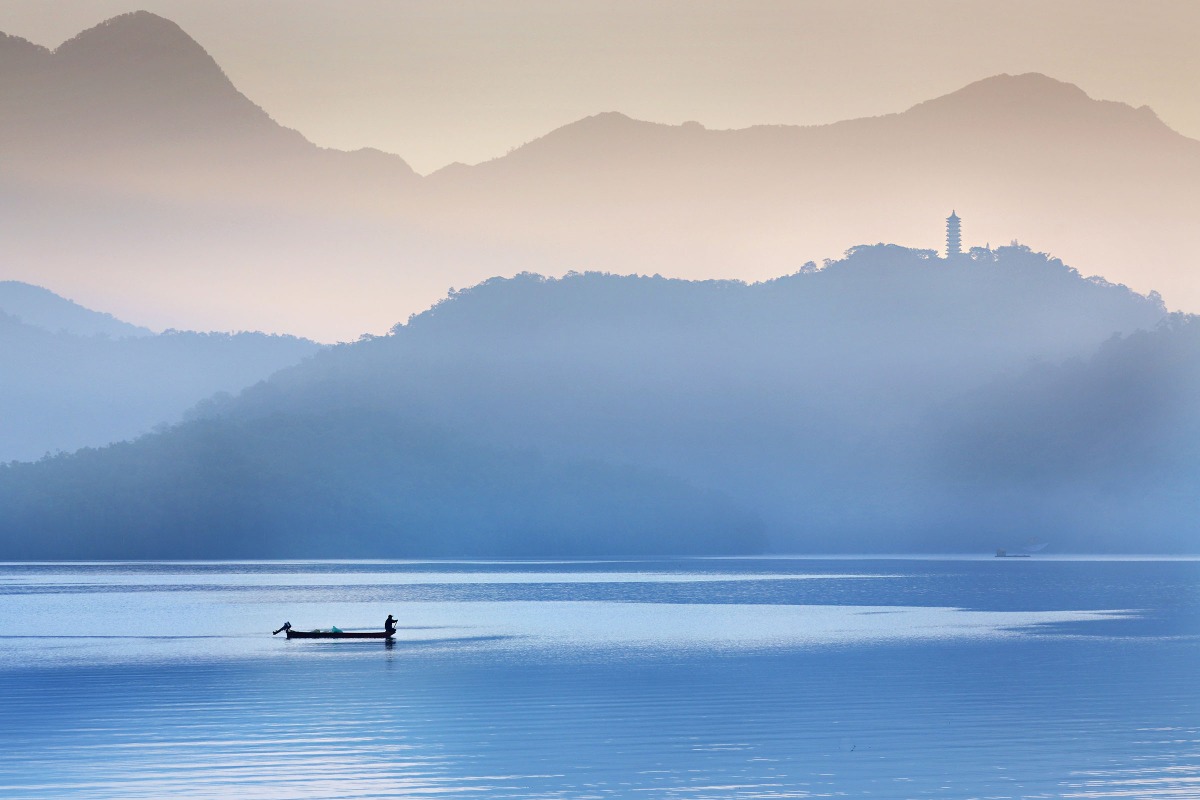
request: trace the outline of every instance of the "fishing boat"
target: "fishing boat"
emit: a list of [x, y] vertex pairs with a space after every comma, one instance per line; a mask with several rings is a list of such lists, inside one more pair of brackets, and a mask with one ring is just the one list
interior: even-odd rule
[[290, 622], [286, 622], [282, 627], [274, 631], [272, 635], [285, 631], [287, 639], [389, 639], [395, 635], [395, 629], [376, 631], [343, 631], [339, 629], [302, 631], [293, 629]]

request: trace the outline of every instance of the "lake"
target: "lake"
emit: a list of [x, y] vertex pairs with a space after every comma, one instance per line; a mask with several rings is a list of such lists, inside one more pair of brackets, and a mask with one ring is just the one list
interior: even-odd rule
[[[1200, 561], [1066, 558], [780, 558], [553, 562], [309, 562], [0, 564], [0, 796], [7, 798], [645, 798], [1200, 798]], [[400, 620], [396, 641], [289, 641], [269, 633], [288, 620], [297, 628], [379, 629], [389, 612]]]

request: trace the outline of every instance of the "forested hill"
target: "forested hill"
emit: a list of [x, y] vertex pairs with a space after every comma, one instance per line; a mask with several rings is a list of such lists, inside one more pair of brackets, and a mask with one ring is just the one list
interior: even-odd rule
[[[89, 311], [34, 286], [0, 297], [0, 401], [0, 462], [37, 459], [48, 453], [106, 444], [143, 434], [158, 426], [179, 421], [184, 411], [215, 392], [236, 392], [319, 350], [321, 345], [301, 338], [253, 333], [203, 333], [174, 331], [156, 335], [103, 314]], [[21, 318], [5, 312], [9, 309], [25, 314]], [[15, 302], [13, 294], [28, 302]]]
[[415, 424], [401, 413], [353, 407], [313, 417], [278, 414], [250, 422], [198, 420], [131, 442], [0, 469], [0, 551], [4, 558], [364, 558], [424, 556], [516, 557], [741, 553], [765, 548], [763, 523], [755, 513], [715, 492], [700, 490], [674, 478], [628, 467], [546, 458], [533, 451], [477, 446], [445, 431]]
[[1077, 551], [1200, 553], [1200, 356], [1200, 315], [1173, 315], [1154, 329], [1108, 340], [1091, 359], [1036, 365], [947, 402], [923, 422], [913, 438], [922, 442], [930, 472], [922, 478], [934, 489], [925, 496], [946, 525], [974, 525], [995, 534], [998, 546], [1015, 546], [1031, 537], [1058, 543], [1058, 548]]
[[16, 318], [26, 324], [51, 332], [62, 332], [84, 336], [106, 336], [112, 338], [153, 335], [151, 330], [119, 320], [110, 314], [91, 310], [41, 287], [17, 281], [0, 281], [0, 313]]
[[[856, 248], [844, 259], [761, 284], [585, 274], [554, 280], [528, 274], [460, 291], [387, 335], [329, 349], [233, 398], [210, 400], [196, 409], [193, 423], [130, 444], [10, 469], [0, 477], [0, 499], [17, 507], [4, 532], [9, 550], [30, 557], [86, 547], [88, 554], [288, 555], [535, 555], [637, 552], [748, 552], [764, 545], [782, 551], [865, 552], [988, 550], [1033, 536], [1052, 539], [1059, 550], [1195, 550], [1183, 529], [1192, 501], [1169, 492], [1148, 510], [1135, 488], [1175, 463], [1194, 463], [1194, 439], [1170, 437], [1172, 427], [1193, 425], [1198, 403], [1186, 403], [1200, 358], [1190, 318], [1168, 318], [1161, 301], [1078, 273], [1055, 259], [1015, 245], [947, 260], [925, 251], [880, 245]], [[1131, 411], [1157, 423], [1139, 428], [1146, 440], [1122, 443], [1099, 435], [1136, 399]], [[1112, 525], [1087, 512], [1071, 517], [1072, 500], [1104, 492]], [[1107, 442], [1111, 468], [1080, 471], [1089, 441]], [[1071, 450], [1056, 449], [1055, 413], [1069, 417]], [[1107, 382], [1127, 380], [1147, 390], [1115, 396]], [[1070, 413], [1055, 399], [1065, 381], [1073, 386]], [[1014, 447], [1023, 435], [1040, 447]], [[35, 541], [28, 530], [54, 531]]]
[[551, 279], [529, 274], [493, 280], [456, 293], [382, 337], [334, 349], [244, 394], [229, 410], [240, 415], [335, 408], [348, 401], [405, 409], [408, 414], [446, 423], [472, 437], [558, 448], [594, 442], [599, 456], [641, 459], [663, 447], [662, 459], [675, 464], [680, 441], [649, 442], [638, 436], [613, 436], [608, 425], [647, 426], [654, 439], [690, 419], [743, 437], [756, 425], [837, 417], [857, 429], [914, 416], [936, 402], [1037, 361], [1053, 362], [1089, 355], [1111, 335], [1153, 327], [1167, 315], [1161, 300], [1081, 274], [1057, 260], [1019, 245], [981, 251], [950, 262], [929, 251], [879, 245], [854, 248], [845, 259], [764, 283], [697, 281], [590, 273]]

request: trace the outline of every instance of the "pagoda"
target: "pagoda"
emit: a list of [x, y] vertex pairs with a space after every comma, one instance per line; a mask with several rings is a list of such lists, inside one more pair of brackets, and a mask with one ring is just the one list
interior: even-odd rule
[[946, 220], [946, 255], [947, 259], [962, 255], [961, 242], [961, 220], [952, 209], [952, 213]]

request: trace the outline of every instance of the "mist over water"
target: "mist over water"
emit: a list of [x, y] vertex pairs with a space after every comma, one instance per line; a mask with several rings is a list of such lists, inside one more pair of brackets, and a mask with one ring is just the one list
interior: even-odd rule
[[[315, 562], [12, 564], [0, 566], [6, 626], [0, 637], [0, 796], [15, 797], [550, 797], [752, 798], [765, 797], [1191, 797], [1200, 775], [1200, 694], [1191, 675], [1200, 651], [1200, 561], [771, 558], [564, 562]], [[287, 618], [297, 627], [379, 628], [388, 612], [401, 620], [396, 642], [287, 641], [269, 634]]]

